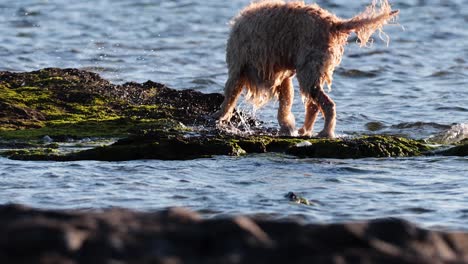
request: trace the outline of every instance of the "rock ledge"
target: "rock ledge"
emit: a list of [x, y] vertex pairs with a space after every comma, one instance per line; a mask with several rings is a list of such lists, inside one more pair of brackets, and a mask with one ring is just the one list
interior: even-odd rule
[[173, 208], [157, 212], [137, 212], [124, 209], [112, 209], [101, 211], [70, 211], [40, 210], [18, 205], [2, 205], [0, 209], [0, 263], [213, 263], [390, 263], [468, 263], [468, 233], [448, 233], [423, 229], [405, 221], [397, 219], [383, 219], [354, 223], [319, 225], [314, 224], [304, 225], [293, 222], [281, 222], [266, 220], [257, 220], [242, 216], [220, 219], [204, 219], [198, 214], [182, 208]]

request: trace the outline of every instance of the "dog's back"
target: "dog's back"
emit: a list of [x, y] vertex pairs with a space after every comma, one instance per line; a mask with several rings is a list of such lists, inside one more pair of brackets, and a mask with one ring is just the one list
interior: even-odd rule
[[315, 5], [306, 5], [302, 2], [283, 3], [278, 1], [271, 2], [265, 1], [258, 3], [252, 4], [245, 9], [234, 19], [227, 47], [227, 53], [226, 57], [228, 65], [236, 68], [250, 66], [258, 70], [262, 78], [269, 79], [277, 70], [286, 69], [294, 69], [298, 64], [297, 60], [303, 51], [312, 49], [326, 49], [329, 36], [329, 30], [333, 22], [338, 20], [335, 16]]

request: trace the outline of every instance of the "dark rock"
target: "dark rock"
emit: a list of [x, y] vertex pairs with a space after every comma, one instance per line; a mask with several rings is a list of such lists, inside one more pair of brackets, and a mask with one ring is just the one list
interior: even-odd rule
[[377, 131], [381, 130], [386, 127], [385, 126], [382, 122], [372, 121], [373, 122], [369, 122], [365, 124], [365, 127], [368, 129], [366, 130], [373, 131]]
[[307, 146], [295, 147], [288, 149], [287, 153], [301, 157], [337, 158], [355, 158], [378, 157], [395, 157], [418, 156], [432, 149], [430, 147], [417, 141], [399, 137], [389, 136], [365, 136], [358, 138], [347, 138], [328, 141], [325, 140], [314, 143]]
[[310, 205], [311, 205], [310, 201], [309, 200], [305, 198], [300, 196], [293, 192], [289, 192], [284, 196], [289, 199], [289, 201], [301, 204]]
[[437, 154], [447, 156], [468, 156], [468, 143], [463, 144], [458, 146], [455, 146], [443, 151], [437, 152]]
[[350, 139], [318, 139], [282, 138], [271, 136], [259, 136], [243, 137], [219, 134], [215, 135], [205, 134], [197, 134], [193, 135], [178, 131], [152, 131], [143, 135], [137, 135], [122, 139], [111, 145], [71, 153], [61, 154], [54, 149], [45, 148], [41, 149], [4, 151], [2, 155], [12, 159], [25, 160], [53, 160], [57, 161], [90, 160], [117, 161], [144, 159], [181, 160], [209, 157], [216, 155], [222, 155], [237, 156], [252, 153], [276, 152], [289, 154], [301, 157], [340, 158], [387, 157], [420, 156], [431, 148], [417, 141], [389, 136], [375, 136]]
[[319, 225], [304, 225], [293, 222], [281, 222], [270, 220], [258, 220], [242, 216], [230, 218], [204, 220], [196, 213], [180, 208], [174, 208], [156, 212], [135, 212], [123, 209], [110, 209], [102, 211], [61, 211], [39, 210], [17, 205], [2, 205], [0, 211], [0, 263], [199, 263], [468, 263], [468, 234], [425, 230], [400, 219], [383, 219], [354, 223]]

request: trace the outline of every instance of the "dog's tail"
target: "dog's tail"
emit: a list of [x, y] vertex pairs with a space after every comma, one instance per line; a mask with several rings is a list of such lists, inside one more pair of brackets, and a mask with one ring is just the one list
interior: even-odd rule
[[[342, 32], [355, 32], [360, 42], [360, 46], [365, 46], [369, 40], [370, 36], [377, 30], [381, 33], [383, 33], [382, 28], [386, 24], [398, 14], [400, 10], [391, 10], [391, 7], [387, 0], [373, 0], [372, 4], [366, 8], [366, 10], [358, 15], [348, 20], [344, 20], [339, 22], [335, 25], [335, 30]], [[377, 6], [378, 2], [380, 4], [380, 8], [378, 10]]]

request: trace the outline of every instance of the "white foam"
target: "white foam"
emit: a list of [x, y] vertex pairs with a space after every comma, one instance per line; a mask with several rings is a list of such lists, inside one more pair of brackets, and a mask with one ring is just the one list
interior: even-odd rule
[[468, 138], [468, 123], [460, 123], [462, 124], [457, 124], [452, 126], [451, 128], [436, 135], [430, 136], [427, 140], [434, 143], [445, 144], [454, 144]]

